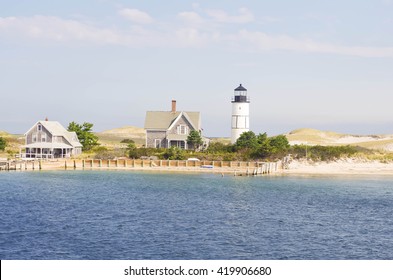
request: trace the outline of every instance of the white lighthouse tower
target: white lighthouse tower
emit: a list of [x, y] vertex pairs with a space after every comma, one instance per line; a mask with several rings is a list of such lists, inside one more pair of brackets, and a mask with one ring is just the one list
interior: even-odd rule
[[234, 91], [234, 96], [232, 100], [232, 121], [231, 144], [235, 143], [242, 133], [249, 131], [249, 105], [250, 101], [247, 95], [247, 89], [240, 84]]

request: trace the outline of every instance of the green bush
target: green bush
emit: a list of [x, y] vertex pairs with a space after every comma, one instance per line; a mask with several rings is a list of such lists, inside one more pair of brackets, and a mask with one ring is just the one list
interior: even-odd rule
[[163, 156], [165, 159], [174, 160], [182, 160], [186, 159], [187, 155], [187, 152], [184, 150], [177, 147], [172, 147], [168, 149], [166, 149], [166, 150], [163, 155]]
[[131, 139], [123, 139], [123, 141], [122, 139], [120, 143], [124, 143], [128, 144], [133, 143], [135, 144], [135, 141]]
[[2, 137], [0, 137], [0, 151], [4, 151], [7, 144], [6, 140]]

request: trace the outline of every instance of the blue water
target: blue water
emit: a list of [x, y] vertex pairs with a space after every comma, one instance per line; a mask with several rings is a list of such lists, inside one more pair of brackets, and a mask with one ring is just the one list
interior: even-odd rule
[[237, 177], [208, 174], [167, 174], [106, 171], [54, 171], [50, 172], [0, 172], [0, 259], [393, 259], [393, 177]]

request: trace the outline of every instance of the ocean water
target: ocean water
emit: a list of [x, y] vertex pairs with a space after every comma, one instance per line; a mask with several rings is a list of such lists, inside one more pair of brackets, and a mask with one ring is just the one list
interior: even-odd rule
[[38, 172], [0, 172], [0, 259], [245, 259], [393, 259], [393, 177], [362, 177], [356, 176], [322, 177], [270, 176], [262, 177], [237, 177], [212, 174], [181, 174], [111, 171], [60, 171]]

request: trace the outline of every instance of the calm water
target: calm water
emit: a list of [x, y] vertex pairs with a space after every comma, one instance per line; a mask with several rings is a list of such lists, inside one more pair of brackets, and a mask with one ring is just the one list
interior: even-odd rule
[[50, 172], [0, 172], [0, 259], [393, 259], [393, 177], [239, 177], [198, 174], [189, 175], [94, 171]]

